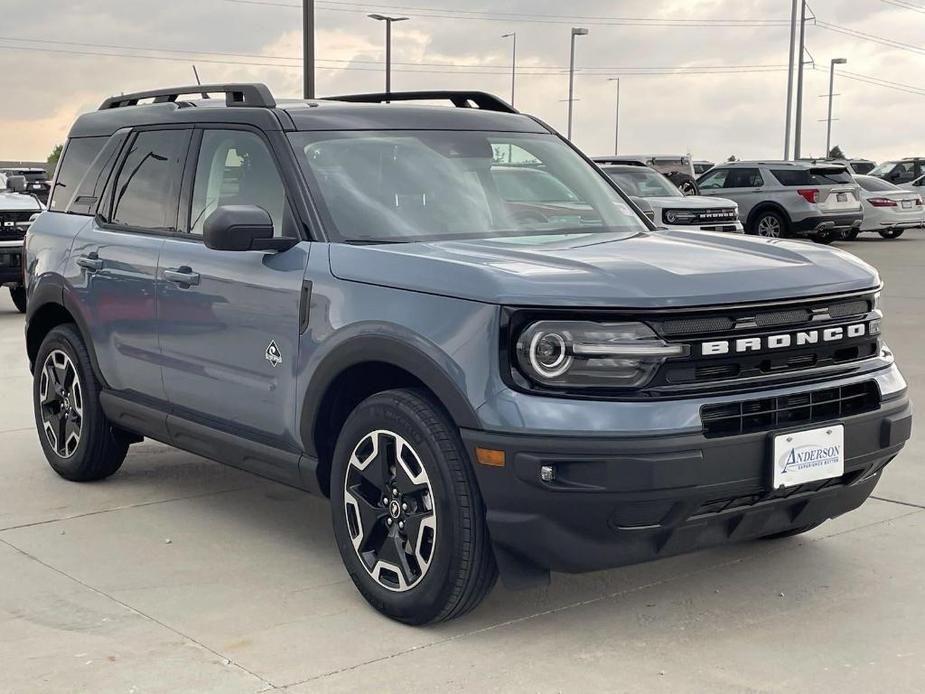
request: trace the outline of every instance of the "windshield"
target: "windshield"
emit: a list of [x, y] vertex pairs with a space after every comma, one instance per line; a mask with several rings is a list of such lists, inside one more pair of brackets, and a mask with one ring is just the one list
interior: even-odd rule
[[641, 232], [648, 228], [617, 191], [575, 152], [553, 135], [513, 133], [426, 131], [351, 131], [343, 132], [299, 132], [289, 136], [313, 190], [320, 191], [320, 206], [326, 224], [337, 238], [345, 241], [378, 243], [596, 232]]
[[900, 162], [896, 161], [887, 161], [880, 164], [874, 168], [870, 171], [870, 175], [876, 176], [880, 176], [884, 175], [892, 170]]
[[627, 195], [646, 198], [657, 197], [683, 197], [683, 193], [663, 175], [649, 169], [641, 168], [633, 171], [623, 170], [605, 169], [605, 172]]

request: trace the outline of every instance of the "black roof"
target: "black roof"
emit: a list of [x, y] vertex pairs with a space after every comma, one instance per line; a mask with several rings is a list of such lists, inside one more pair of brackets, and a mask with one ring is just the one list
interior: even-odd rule
[[[389, 94], [362, 94], [311, 100], [276, 100], [264, 85], [234, 84], [230, 85], [196, 85], [129, 94], [108, 98], [97, 111], [81, 115], [71, 128], [70, 137], [82, 137], [110, 135], [121, 128], [186, 123], [217, 123], [250, 124], [265, 130], [308, 131], [343, 130], [457, 130], [546, 133], [548, 129], [530, 117], [520, 114], [497, 97], [481, 92], [405, 92]], [[413, 101], [449, 100], [454, 108], [416, 104]], [[225, 94], [224, 100], [207, 96], [217, 93]]]

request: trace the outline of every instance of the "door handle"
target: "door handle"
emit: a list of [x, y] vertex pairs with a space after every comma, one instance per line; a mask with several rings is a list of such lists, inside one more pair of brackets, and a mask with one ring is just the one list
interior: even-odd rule
[[96, 252], [91, 252], [90, 254], [83, 256], [78, 256], [76, 260], [77, 265], [91, 272], [97, 272], [103, 268], [103, 260], [99, 258]]
[[184, 287], [199, 285], [200, 281], [200, 275], [193, 272], [191, 268], [187, 266], [182, 266], [175, 269], [169, 269], [164, 271], [164, 278], [168, 281]]

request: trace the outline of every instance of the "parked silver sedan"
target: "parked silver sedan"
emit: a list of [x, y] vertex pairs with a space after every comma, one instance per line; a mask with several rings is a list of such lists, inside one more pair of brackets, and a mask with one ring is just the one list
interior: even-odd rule
[[895, 239], [902, 235], [906, 229], [925, 227], [925, 206], [919, 193], [902, 188], [882, 179], [872, 176], [860, 175], [854, 177], [861, 189], [860, 193], [864, 216], [860, 230], [849, 235], [848, 239], [855, 239], [860, 232], [877, 232], [885, 239]]

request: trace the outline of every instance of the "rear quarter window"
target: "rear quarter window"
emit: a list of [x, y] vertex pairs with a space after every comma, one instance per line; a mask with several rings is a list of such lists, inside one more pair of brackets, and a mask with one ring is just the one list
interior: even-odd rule
[[69, 140], [61, 158], [48, 206], [50, 210], [62, 212], [66, 210], [70, 202], [78, 190], [80, 182], [86, 174], [93, 162], [109, 138], [105, 136], [101, 137], [73, 138]]

